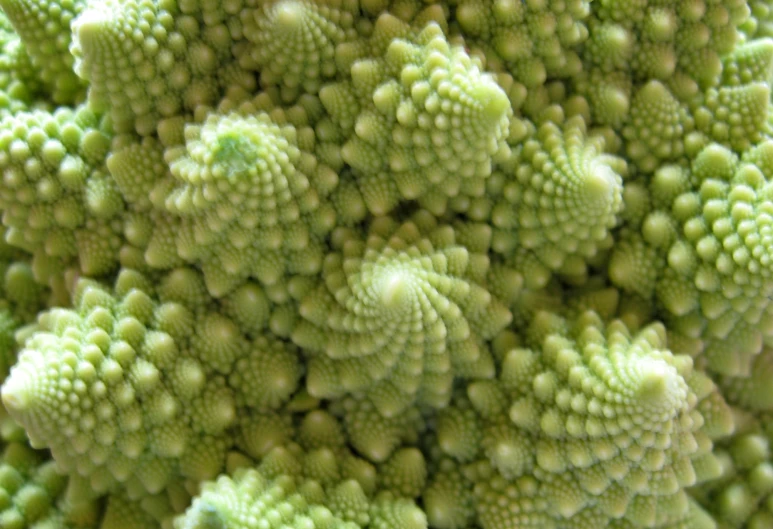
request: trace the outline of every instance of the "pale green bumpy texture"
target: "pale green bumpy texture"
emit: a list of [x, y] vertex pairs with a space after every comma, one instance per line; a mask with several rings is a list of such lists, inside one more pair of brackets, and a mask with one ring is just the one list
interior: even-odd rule
[[773, 520], [773, 2], [767, 0], [0, 0], [0, 529], [771, 529]]

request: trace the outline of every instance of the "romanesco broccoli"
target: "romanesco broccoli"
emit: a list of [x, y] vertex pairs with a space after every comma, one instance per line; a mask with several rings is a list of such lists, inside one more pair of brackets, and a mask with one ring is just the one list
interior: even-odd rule
[[773, 513], [773, 0], [0, 0], [0, 529], [772, 529]]

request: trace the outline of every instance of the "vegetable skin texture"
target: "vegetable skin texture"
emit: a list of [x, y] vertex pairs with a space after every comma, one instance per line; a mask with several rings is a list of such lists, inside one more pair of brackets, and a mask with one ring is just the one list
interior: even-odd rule
[[0, 0], [0, 383], [0, 526], [12, 529], [524, 529], [767, 529], [773, 522], [773, 166], [771, 87], [773, 80], [773, 8], [758, 0], [566, 0]]

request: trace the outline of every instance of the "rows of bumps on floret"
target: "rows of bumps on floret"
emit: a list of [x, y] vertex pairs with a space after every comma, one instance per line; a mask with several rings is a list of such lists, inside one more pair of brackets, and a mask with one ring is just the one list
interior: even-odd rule
[[[50, 448], [60, 467], [85, 477], [95, 492], [115, 491], [120, 483], [131, 497], [157, 493], [177, 478], [198, 480], [214, 477], [222, 469], [227, 451], [232, 446], [239, 417], [250, 415], [250, 409], [277, 409], [294, 391], [302, 370], [294, 347], [260, 337], [250, 340], [236, 322], [210, 303], [200, 276], [191, 270], [179, 269], [164, 277], [156, 288], [142, 275], [127, 268], [120, 273], [112, 291], [90, 280], [81, 280], [76, 287], [74, 309], [54, 309], [39, 320], [40, 329], [27, 341], [5, 389], [5, 407], [25, 427], [33, 445]], [[260, 373], [273, 368], [273, 376], [267, 380]]]
[[672, 332], [692, 338], [705, 338], [700, 361], [714, 372], [730, 376], [749, 376], [754, 356], [762, 350], [764, 341], [773, 331], [773, 306], [771, 302], [771, 251], [773, 247], [773, 204], [770, 199], [772, 187], [768, 176], [773, 168], [773, 143], [766, 141], [745, 152], [740, 159], [726, 148], [714, 145], [705, 148], [695, 158], [690, 169], [674, 166], [663, 166], [647, 184], [636, 188], [637, 198], [651, 201], [653, 208], [646, 216], [631, 223], [610, 261], [610, 278], [623, 288], [648, 298], [655, 297]]
[[773, 6], [766, 0], [0, 0], [0, 529], [770, 529], [773, 525], [773, 41]]
[[[527, 332], [527, 347], [514, 348], [505, 353], [497, 379], [472, 382], [455, 394], [456, 405], [440, 412], [437, 425], [437, 448], [444, 458], [443, 468], [425, 494], [429, 516], [437, 518], [438, 527], [454, 527], [454, 517], [475, 515], [484, 528], [502, 527], [514, 522], [516, 527], [710, 527], [709, 521], [683, 489], [712, 478], [716, 463], [711, 452], [712, 439], [728, 434], [733, 427], [729, 409], [709, 378], [694, 369], [691, 357], [673, 354], [665, 348], [665, 329], [659, 323], [632, 330], [619, 319], [605, 324], [595, 311], [587, 311], [570, 321], [548, 312], [538, 312]], [[465, 512], [458, 507], [445, 480], [453, 473], [475, 485], [462, 494], [473, 507]]]

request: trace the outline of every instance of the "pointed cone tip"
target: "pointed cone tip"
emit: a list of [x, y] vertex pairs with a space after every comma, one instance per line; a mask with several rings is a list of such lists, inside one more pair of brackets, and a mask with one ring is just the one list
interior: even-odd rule
[[298, 29], [304, 26], [304, 7], [301, 2], [293, 0], [288, 0], [278, 3], [275, 7], [273, 17], [278, 27], [286, 31]]
[[100, 9], [87, 9], [78, 16], [73, 23], [73, 31], [74, 35], [81, 47], [92, 45], [96, 45], [103, 38], [105, 27], [113, 21], [113, 14], [106, 10]]
[[650, 402], [656, 402], [665, 399], [670, 392], [673, 385], [671, 379], [676, 373], [674, 369], [670, 369], [668, 364], [660, 360], [652, 360], [643, 362], [640, 369], [639, 397]]
[[7, 410], [13, 414], [23, 412], [28, 409], [31, 403], [31, 397], [29, 389], [29, 384], [26, 383], [26, 377], [22, 376], [18, 370], [8, 377], [2, 387], [2, 398], [3, 404]]
[[506, 94], [494, 81], [482, 83], [477, 89], [475, 95], [476, 99], [482, 103], [482, 112], [484, 116], [493, 122], [498, 122], [505, 114], [510, 106], [510, 102]]
[[606, 203], [612, 201], [613, 193], [616, 183], [615, 173], [608, 166], [601, 164], [594, 164], [584, 180], [587, 196], [591, 197], [593, 202], [599, 203], [600, 202]]
[[410, 295], [412, 281], [408, 274], [402, 271], [398, 271], [389, 275], [385, 280], [382, 288], [381, 297], [382, 303], [389, 308], [395, 308], [401, 305]]

